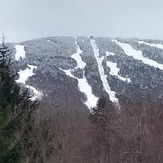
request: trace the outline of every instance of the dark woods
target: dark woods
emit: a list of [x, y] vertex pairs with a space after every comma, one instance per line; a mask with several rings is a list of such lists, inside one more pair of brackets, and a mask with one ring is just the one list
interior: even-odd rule
[[163, 131], [163, 102], [160, 100], [157, 101], [150, 96], [140, 100], [136, 99], [134, 100], [125, 99], [122, 108], [117, 108], [109, 101], [103, 97], [99, 99], [96, 107], [92, 108], [91, 113], [87, 114], [82, 112], [78, 112], [78, 108], [74, 109], [73, 107], [63, 109], [62, 107], [55, 106], [46, 99], [41, 103], [36, 115], [34, 124], [30, 134], [34, 141], [29, 155], [29, 159], [34, 162], [42, 163], [110, 163], [159, 163], [163, 161], [163, 157], [162, 153], [163, 147], [163, 137], [162, 139]]

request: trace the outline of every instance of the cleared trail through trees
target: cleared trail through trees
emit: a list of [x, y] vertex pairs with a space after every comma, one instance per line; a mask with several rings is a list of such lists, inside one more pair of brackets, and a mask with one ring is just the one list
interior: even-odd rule
[[90, 40], [94, 53], [94, 55], [96, 59], [98, 66], [98, 68], [100, 75], [101, 80], [103, 84], [104, 89], [108, 94], [110, 96], [110, 100], [113, 102], [119, 103], [118, 102], [118, 100], [115, 95], [117, 93], [113, 91], [112, 91], [107, 80], [107, 75], [105, 75], [103, 65], [102, 67], [102, 62], [104, 58], [104, 56], [102, 57], [99, 56], [99, 50], [96, 44], [95, 40], [91, 39]]
[[85, 94], [87, 98], [88, 99], [84, 102], [87, 107], [90, 108], [96, 106], [96, 105], [98, 98], [93, 94], [91, 86], [89, 85], [85, 76], [85, 70], [84, 70], [86, 65], [85, 61], [84, 63], [80, 55], [81, 52], [82, 54], [82, 51], [78, 45], [77, 46], [77, 41], [76, 43], [76, 47], [77, 53], [74, 54], [70, 57], [74, 59], [75, 59], [77, 63], [77, 67], [74, 68], [77, 69], [79, 68], [82, 69], [83, 73], [83, 77], [82, 78], [78, 78], [74, 76], [71, 72], [72, 71], [73, 71], [73, 69], [71, 70], [61, 70], [65, 72], [67, 76], [69, 76], [78, 80], [78, 84], [79, 90]]

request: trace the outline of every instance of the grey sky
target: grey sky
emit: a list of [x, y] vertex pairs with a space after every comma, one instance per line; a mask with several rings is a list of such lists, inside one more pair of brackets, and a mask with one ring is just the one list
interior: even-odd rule
[[150, 38], [157, 39], [163, 39], [163, 0], [0, 0], [0, 33], [5, 33], [8, 41], [21, 41], [36, 38], [50, 36], [80, 36], [84, 35], [86, 36], [95, 35], [93, 36], [128, 37]]

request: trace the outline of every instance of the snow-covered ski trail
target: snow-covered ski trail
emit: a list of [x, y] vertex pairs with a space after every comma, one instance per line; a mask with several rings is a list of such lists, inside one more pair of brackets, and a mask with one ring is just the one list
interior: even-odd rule
[[[24, 70], [20, 70], [18, 73], [19, 75], [19, 79], [15, 81], [18, 83], [21, 83], [25, 85], [30, 91], [32, 95], [31, 100], [41, 99], [42, 95], [42, 93], [32, 86], [27, 85], [26, 82], [28, 79], [30, 77], [34, 75], [33, 70], [36, 69], [37, 69], [37, 67], [32, 65], [28, 65], [30, 64], [26, 65], [29, 67]], [[24, 59], [25, 58], [25, 54], [24, 45], [16, 45], [15, 47], [16, 51], [15, 58], [16, 61], [19, 61], [20, 58]]]
[[139, 44], [144, 44], [152, 47], [156, 47], [160, 49], [163, 49], [163, 44], [158, 44], [150, 43], [143, 41], [138, 41]]
[[[117, 63], [112, 62], [110, 61], [106, 61], [107, 66], [110, 68], [110, 74], [114, 76], [117, 76], [118, 78], [119, 79], [126, 82], [130, 83], [131, 81], [131, 79], [123, 77], [118, 74], [120, 70], [117, 66]], [[106, 56], [115, 56], [115, 54], [111, 52], [106, 51]]]
[[142, 51], [136, 50], [130, 45], [126, 43], [122, 43], [116, 40], [111, 40], [117, 43], [124, 51], [126, 55], [131, 56], [135, 59], [138, 60], [142, 61], [143, 63], [153, 67], [158, 68], [161, 70], [163, 70], [163, 65], [156, 62], [156, 61], [146, 58], [142, 55]]
[[106, 61], [107, 66], [110, 68], [110, 74], [114, 76], [117, 76], [118, 78], [119, 79], [125, 82], [126, 82], [130, 83], [131, 81], [131, 79], [123, 77], [119, 75], [118, 74], [120, 70], [117, 66], [117, 63], [115, 63], [110, 61]]
[[25, 54], [24, 45], [16, 45], [15, 47], [16, 51], [15, 58], [17, 62], [20, 58], [23, 58], [21, 59], [25, 58]]
[[28, 79], [30, 77], [34, 75], [33, 70], [36, 69], [37, 69], [37, 67], [32, 65], [26, 65], [29, 67], [24, 70], [20, 70], [19, 73], [18, 71], [19, 77], [18, 81], [17, 79], [16, 82], [24, 84], [31, 92], [31, 94], [33, 94], [32, 98], [31, 98], [32, 100], [41, 99], [42, 95], [42, 93], [32, 86], [27, 85], [26, 82]]
[[104, 89], [108, 94], [110, 96], [110, 100], [113, 102], [118, 103], [118, 100], [115, 95], [117, 93], [113, 91], [112, 91], [108, 83], [107, 79], [107, 75], [104, 74], [104, 69], [102, 65], [102, 62], [104, 58], [104, 57], [103, 55], [100, 59], [99, 52], [99, 50], [96, 44], [95, 40], [91, 39], [90, 40], [91, 44], [93, 49], [94, 55], [96, 59], [98, 66], [98, 68], [100, 75], [101, 80], [103, 84]]
[[66, 75], [76, 79], [78, 80], [78, 84], [79, 90], [85, 94], [87, 98], [86, 102], [85, 100], [85, 105], [90, 109], [92, 107], [96, 106], [98, 99], [93, 93], [92, 90], [91, 86], [89, 85], [85, 76], [85, 71], [84, 69], [86, 65], [85, 61], [84, 63], [80, 55], [81, 52], [82, 54], [82, 51], [78, 45], [77, 46], [77, 41], [76, 43], [76, 47], [77, 53], [74, 54], [70, 57], [74, 59], [75, 59], [77, 63], [77, 67], [74, 67], [76, 68], [74, 69], [79, 68], [83, 70], [83, 78], [78, 78], [74, 76], [71, 72], [72, 71], [75, 69], [65, 70], [62, 69], [62, 71], [64, 71]]

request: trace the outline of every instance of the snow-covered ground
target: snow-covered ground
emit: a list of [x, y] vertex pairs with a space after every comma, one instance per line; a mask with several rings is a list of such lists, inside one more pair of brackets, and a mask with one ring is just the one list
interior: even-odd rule
[[76, 79], [78, 80], [78, 86], [80, 91], [84, 93], [85, 93], [85, 94], [87, 98], [87, 102], [86, 100], [85, 105], [89, 108], [96, 106], [98, 98], [93, 94], [91, 86], [89, 85], [86, 78], [84, 74], [85, 74], [84, 67], [85, 69], [86, 63], [84, 63], [80, 55], [80, 53], [82, 53], [81, 49], [80, 48], [77, 44], [77, 41], [76, 44], [77, 53], [73, 54], [71, 57], [76, 60], [77, 64], [77, 67], [74, 68], [79, 68], [83, 70], [83, 78], [78, 78], [74, 76], [74, 75], [70, 72], [74, 70], [63, 70], [62, 68], [62, 71], [64, 71], [66, 75]]
[[120, 70], [117, 66], [117, 63], [112, 62], [110, 61], [106, 61], [107, 66], [110, 68], [110, 74], [116, 76], [121, 80], [129, 83], [130, 81], [131, 83], [131, 79], [122, 77], [123, 76], [118, 75], [118, 74]]
[[81, 52], [82, 54], [82, 51], [78, 45], [77, 46], [77, 41], [76, 43], [76, 47], [77, 53], [74, 54], [70, 57], [74, 59], [75, 59], [77, 63], [77, 67], [81, 69], [85, 69], [84, 68], [86, 65], [86, 63], [84, 63], [80, 55]]
[[163, 70], [163, 65], [158, 63], [155, 61], [148, 58], [146, 58], [142, 55], [142, 51], [138, 51], [136, 50], [130, 45], [126, 43], [122, 43], [117, 41], [118, 40], [111, 40], [117, 43], [124, 51], [126, 54], [126, 55], [131, 56], [135, 59], [137, 60], [141, 60], [143, 63], [153, 67], [158, 68], [161, 70]]
[[[117, 63], [116, 63], [110, 61], [106, 61], [107, 66], [110, 68], [110, 74], [118, 77], [120, 80], [128, 82], [128, 83], [131, 82], [131, 79], [127, 78], [125, 78], [121, 76], [118, 74], [120, 70], [117, 66]], [[106, 56], [113, 56], [116, 54], [111, 52], [106, 51]]]
[[29, 77], [34, 75], [33, 70], [38, 68], [36, 66], [28, 65], [29, 68], [24, 69], [26, 70], [21, 70], [18, 72], [19, 76], [19, 80], [18, 78], [17, 82], [25, 84], [27, 80]]
[[113, 91], [112, 91], [108, 83], [107, 79], [107, 75], [104, 74], [104, 69], [102, 65], [102, 62], [104, 58], [104, 56], [100, 58], [99, 54], [99, 50], [96, 44], [95, 40], [91, 39], [90, 40], [94, 53], [94, 57], [95, 56], [97, 62], [100, 75], [100, 77], [102, 81], [104, 89], [108, 94], [110, 96], [110, 100], [113, 102], [118, 103], [118, 100], [115, 95], [117, 93]]
[[21, 59], [25, 58], [25, 54], [24, 45], [16, 45], [15, 47], [16, 51], [15, 58], [17, 62], [20, 58], [23, 58]]
[[24, 84], [30, 91], [32, 95], [33, 94], [32, 98], [31, 98], [32, 100], [41, 99], [42, 95], [42, 93], [32, 86], [27, 85], [26, 82], [28, 79], [30, 77], [34, 75], [33, 70], [36, 69], [37, 69], [37, 67], [32, 65], [28, 65], [29, 68], [27, 68], [24, 70], [22, 70], [18, 72], [19, 76], [19, 78], [20, 79], [16, 80], [16, 82]]
[[[42, 95], [42, 93], [32, 86], [27, 85], [26, 82], [28, 79], [30, 77], [34, 75], [33, 70], [36, 69], [37, 69], [37, 67], [32, 65], [28, 65], [28, 68], [24, 69], [26, 70], [21, 70], [18, 72], [19, 76], [19, 78], [20, 79], [16, 80], [16, 82], [24, 84], [30, 91], [32, 95], [33, 95], [31, 99], [33, 100], [40, 99], [41, 99]], [[24, 46], [22, 45], [16, 45], [15, 48], [16, 50], [15, 59], [18, 61], [21, 57], [22, 59], [25, 58], [25, 53]]]
[[149, 43], [142, 41], [138, 41], [139, 44], [145, 44], [152, 47], [156, 47], [160, 49], [163, 49], [163, 44], [157, 44]]
[[114, 56], [115, 54], [111, 52], [106, 51], [106, 56]]

